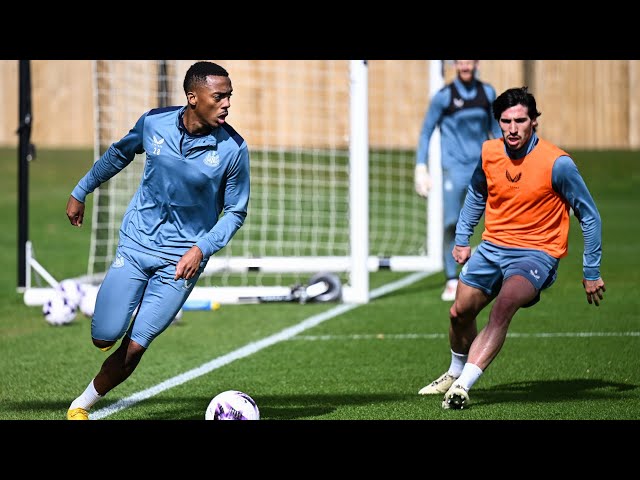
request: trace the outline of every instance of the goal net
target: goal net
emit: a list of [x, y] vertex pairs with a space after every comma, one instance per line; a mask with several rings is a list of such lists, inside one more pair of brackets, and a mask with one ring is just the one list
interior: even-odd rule
[[[441, 192], [439, 188], [439, 162], [430, 161], [436, 187], [426, 202], [414, 192], [413, 176], [419, 131], [431, 94], [442, 85], [442, 61], [256, 60], [215, 60], [229, 71], [234, 91], [228, 120], [249, 144], [251, 167], [251, 196], [247, 219], [228, 246], [212, 257], [193, 295], [214, 289], [218, 295], [250, 288], [251, 292], [267, 292], [304, 283], [317, 272], [332, 272], [342, 280], [344, 302], [368, 302], [369, 273], [382, 269], [434, 272], [442, 268]], [[182, 105], [186, 102], [182, 84], [185, 72], [195, 60], [102, 60], [94, 62], [95, 160], [113, 143], [125, 135], [144, 111], [160, 106]], [[140, 180], [144, 158], [136, 158], [129, 166], [94, 192], [91, 241], [87, 277], [97, 279], [107, 270], [115, 254], [121, 218]], [[432, 159], [437, 158], [438, 141], [432, 141]]]

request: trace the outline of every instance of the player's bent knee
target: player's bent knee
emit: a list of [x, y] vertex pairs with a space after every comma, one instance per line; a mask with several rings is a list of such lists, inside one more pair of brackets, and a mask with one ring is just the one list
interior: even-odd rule
[[102, 351], [106, 351], [105, 352], [109, 350], [115, 345], [115, 341], [109, 341], [94, 339], [92, 339], [94, 345]]

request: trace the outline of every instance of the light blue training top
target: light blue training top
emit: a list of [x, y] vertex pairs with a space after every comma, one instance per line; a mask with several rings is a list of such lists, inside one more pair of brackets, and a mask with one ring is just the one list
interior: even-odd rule
[[477, 87], [481, 84], [489, 104], [488, 109], [477, 106], [459, 109], [450, 114], [446, 113], [452, 101], [452, 94], [449, 83], [433, 95], [421, 129], [416, 157], [416, 164], [428, 164], [429, 144], [435, 128], [440, 126], [441, 142], [441, 161], [442, 169], [453, 175], [460, 174], [470, 177], [481, 153], [482, 142], [490, 138], [489, 133], [495, 138], [500, 138], [502, 134], [499, 125], [491, 113], [491, 106], [496, 97], [495, 89], [491, 85], [474, 80], [467, 85], [457, 77], [452, 81], [463, 101], [470, 101], [478, 95]]
[[185, 129], [182, 118], [187, 106], [172, 106], [148, 111], [143, 114], [126, 136], [111, 145], [74, 188], [71, 195], [81, 202], [85, 202], [86, 196], [130, 164], [136, 155], [146, 152], [144, 168], [139, 186], [133, 196], [124, 215], [120, 230], [120, 245], [149, 253], [176, 262], [195, 244], [200, 248], [206, 261], [209, 257], [225, 247], [244, 222], [247, 212], [250, 193], [250, 180], [249, 151], [245, 141], [228, 123], [213, 129], [208, 134], [192, 135]]

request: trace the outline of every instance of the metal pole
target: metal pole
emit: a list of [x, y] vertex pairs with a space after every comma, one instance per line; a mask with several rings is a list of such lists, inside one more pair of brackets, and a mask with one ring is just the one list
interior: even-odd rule
[[19, 60], [19, 126], [17, 132], [19, 136], [18, 159], [18, 242], [17, 288], [19, 292], [23, 291], [27, 286], [27, 270], [30, 266], [27, 260], [26, 250], [29, 237], [29, 162], [34, 156], [34, 147], [30, 142], [32, 121], [31, 106], [31, 85], [30, 60]]

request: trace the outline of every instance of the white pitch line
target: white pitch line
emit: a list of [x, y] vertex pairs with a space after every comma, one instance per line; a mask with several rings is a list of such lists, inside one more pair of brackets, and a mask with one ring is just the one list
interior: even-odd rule
[[[437, 339], [448, 338], [448, 334], [444, 333], [422, 334], [388, 334], [381, 333], [377, 334], [363, 334], [341, 335], [300, 335], [290, 340], [295, 341], [301, 340], [308, 341], [345, 340], [372, 340], [389, 339], [393, 340], [412, 339]], [[640, 332], [565, 332], [531, 333], [508, 333], [507, 338], [562, 338], [595, 337], [640, 337]]]
[[275, 334], [258, 341], [250, 343], [238, 349], [220, 357], [214, 359], [200, 366], [165, 381], [155, 386], [120, 400], [114, 404], [96, 411], [90, 415], [91, 420], [103, 418], [156, 395], [164, 391], [182, 384], [213, 371], [238, 359], [246, 357], [274, 344], [287, 340], [296, 335], [329, 319], [353, 309], [359, 306], [354, 304], [344, 304], [325, 312], [311, 317], [293, 326], [287, 328]]
[[[310, 328], [314, 327], [325, 321], [345, 313], [359, 306], [359, 304], [342, 304], [334, 308], [309, 318], [293, 326], [287, 328], [275, 334], [258, 341], [250, 343], [238, 349], [161, 383], [122, 399], [113, 404], [93, 412], [89, 415], [90, 419], [95, 420], [104, 418], [167, 390], [197, 378], [241, 358], [246, 357], [274, 344], [287, 340]], [[416, 282], [429, 275], [431, 273], [420, 272], [391, 283], [370, 292], [370, 298], [373, 299]]]
[[[111, 405], [95, 411], [90, 414], [90, 419], [95, 420], [102, 419], [151, 397], [211, 372], [236, 360], [246, 357], [274, 344], [291, 339], [303, 331], [316, 326], [330, 319], [343, 314], [360, 306], [359, 304], [343, 304], [320, 314], [313, 316], [264, 339], [250, 343], [238, 349], [161, 383], [122, 399]], [[369, 292], [371, 300], [414, 283], [432, 274], [432, 272], [418, 272]], [[515, 334], [507, 334], [511, 337], [520, 337], [533, 336], [542, 337], [571, 336], [640, 336], [640, 332], [624, 332], [620, 333], [610, 332], [597, 333], [583, 332], [576, 333]], [[445, 334], [399, 335], [388, 335], [382, 334], [384, 338], [441, 338]], [[381, 338], [377, 335], [358, 335], [350, 338]], [[337, 338], [336, 336], [303, 337], [304, 338], [324, 339]]]

